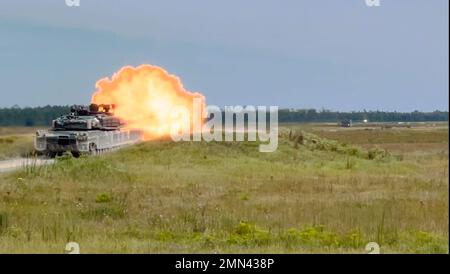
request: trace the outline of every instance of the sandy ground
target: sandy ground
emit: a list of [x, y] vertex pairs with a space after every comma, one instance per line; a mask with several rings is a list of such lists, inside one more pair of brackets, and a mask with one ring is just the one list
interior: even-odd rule
[[18, 159], [14, 159], [4, 160], [0, 161], [0, 173], [5, 172], [16, 170], [28, 165], [35, 165], [37, 166], [54, 163], [54, 159], [38, 159], [20, 158], [16, 158]]

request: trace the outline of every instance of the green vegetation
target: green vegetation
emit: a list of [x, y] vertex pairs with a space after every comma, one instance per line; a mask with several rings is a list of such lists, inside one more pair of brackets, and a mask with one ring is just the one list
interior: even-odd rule
[[376, 144], [399, 143], [403, 144], [426, 143], [448, 143], [448, 128], [420, 128], [419, 131], [416, 127], [409, 130], [406, 128], [395, 128], [391, 129], [373, 128], [354, 128], [346, 130], [336, 130], [332, 131], [328, 130], [318, 129], [311, 131], [324, 138], [334, 139], [344, 143], [359, 144]]
[[[448, 253], [448, 142], [442, 142], [448, 135], [448, 130], [435, 129], [434, 135], [422, 132], [433, 129], [403, 128], [394, 143], [381, 143], [392, 138], [387, 130], [380, 130], [377, 143], [356, 142], [363, 130], [317, 127], [289, 126], [281, 130], [278, 150], [273, 153], [260, 153], [256, 142], [225, 142], [221, 143], [156, 141], [143, 143], [101, 156], [75, 158], [65, 155], [57, 159], [56, 164], [23, 169], [12, 173], [0, 174], [0, 253], [44, 252], [62, 253], [68, 241], [78, 241], [82, 253], [108, 252], [119, 253], [123, 252], [152, 253], [189, 252], [364, 253], [365, 244], [374, 241], [380, 244], [382, 253]], [[397, 145], [417, 134], [423, 137], [415, 143], [410, 143], [416, 150], [390, 150], [382, 145]], [[329, 133], [330, 129], [334, 130], [330, 139], [319, 137]]]
[[[449, 116], [447, 111], [419, 112], [420, 111], [408, 112], [395, 112], [373, 111], [345, 112], [339, 112], [327, 110], [318, 111], [314, 109], [297, 109], [293, 110], [287, 109], [279, 109], [279, 121], [286, 123], [321, 122], [335, 122], [347, 119], [355, 121], [360, 121], [367, 119], [372, 122], [410, 122], [433, 121], [448, 121]], [[48, 126], [50, 121], [61, 115], [69, 113], [70, 106], [62, 106], [28, 107], [22, 108], [15, 106], [10, 108], [0, 108], [0, 126]]]
[[21, 108], [17, 106], [14, 106], [10, 108], [0, 108], [0, 126], [24, 126], [28, 127], [39, 126], [49, 126], [51, 121], [57, 117], [64, 114], [69, 113], [71, 107], [67, 106], [56, 106], [34, 107], [29, 107]]
[[0, 160], [21, 157], [25, 157], [31, 155], [33, 152], [33, 137], [37, 128], [25, 127], [0, 127]]
[[355, 121], [362, 121], [366, 119], [372, 122], [409, 122], [432, 121], [448, 121], [448, 111], [421, 112], [417, 111], [411, 112], [397, 112], [375, 111], [363, 111], [341, 112], [326, 110], [318, 111], [314, 109], [298, 109], [294, 110], [284, 109], [279, 110], [279, 118], [280, 122], [288, 123], [309, 122], [334, 122], [349, 119]]
[[28, 135], [3, 136], [2, 136], [0, 134], [0, 160], [19, 157], [24, 157], [33, 153], [33, 149], [32, 136]]

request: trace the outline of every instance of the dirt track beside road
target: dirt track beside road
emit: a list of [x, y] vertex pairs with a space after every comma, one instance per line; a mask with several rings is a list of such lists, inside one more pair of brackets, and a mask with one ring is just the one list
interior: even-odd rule
[[39, 166], [53, 163], [55, 159], [25, 158], [15, 158], [17, 159], [1, 160], [0, 163], [0, 173], [12, 171], [28, 166]]

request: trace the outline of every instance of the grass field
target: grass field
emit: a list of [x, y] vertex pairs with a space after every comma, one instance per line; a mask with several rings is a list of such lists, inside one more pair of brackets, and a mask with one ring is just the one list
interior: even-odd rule
[[0, 160], [12, 158], [23, 157], [29, 155], [33, 152], [33, 138], [36, 128], [20, 127], [0, 127]]
[[[236, 143], [172, 142], [166, 141], [146, 142], [101, 156], [80, 158], [62, 157], [53, 165], [36, 167], [31, 165], [19, 171], [0, 175], [0, 253], [63, 253], [65, 244], [70, 241], [79, 242], [82, 253], [185, 253], [194, 252], [217, 253], [365, 253], [365, 244], [372, 241], [379, 243], [382, 253], [448, 253], [449, 190], [448, 185], [448, 124], [383, 129], [358, 127], [345, 129], [329, 125], [283, 125], [277, 151], [273, 153], [259, 153], [257, 142]], [[10, 130], [3, 130], [7, 133], [0, 138], [18, 138], [7, 144], [0, 143], [0, 155], [6, 157], [17, 153], [21, 147], [31, 145], [31, 137], [20, 137]]]

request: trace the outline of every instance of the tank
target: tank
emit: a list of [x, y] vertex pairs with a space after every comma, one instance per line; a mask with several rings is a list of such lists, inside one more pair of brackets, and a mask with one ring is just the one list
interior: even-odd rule
[[125, 121], [113, 115], [114, 105], [100, 105], [92, 104], [89, 106], [72, 106], [69, 114], [60, 117], [52, 121], [52, 127], [47, 130], [37, 130], [34, 143], [37, 154], [46, 155], [52, 157], [70, 151], [76, 158], [82, 154], [97, 154], [131, 144], [138, 142], [142, 137], [142, 131], [127, 129]]

